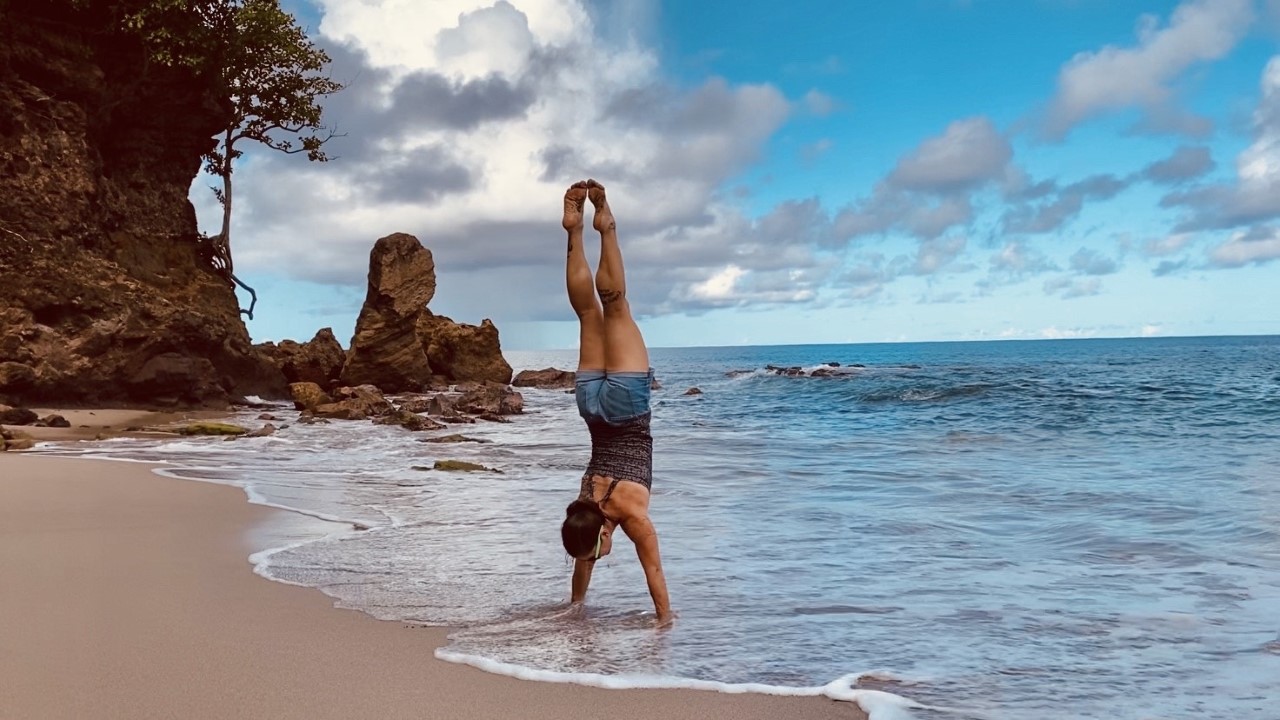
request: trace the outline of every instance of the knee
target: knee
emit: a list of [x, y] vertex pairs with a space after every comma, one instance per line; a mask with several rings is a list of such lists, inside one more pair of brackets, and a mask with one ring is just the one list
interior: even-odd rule
[[612, 309], [625, 303], [625, 291], [614, 288], [597, 284], [597, 292], [599, 296], [603, 307], [606, 313]]
[[603, 315], [607, 318], [614, 318], [630, 316], [630, 311], [629, 304], [626, 299], [622, 294], [621, 293], [609, 300], [604, 300], [602, 295]]

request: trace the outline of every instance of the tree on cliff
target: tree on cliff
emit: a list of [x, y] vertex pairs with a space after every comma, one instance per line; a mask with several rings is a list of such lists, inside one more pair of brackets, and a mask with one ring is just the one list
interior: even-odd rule
[[185, 65], [218, 75], [233, 110], [216, 146], [203, 156], [207, 173], [222, 178], [222, 188], [212, 188], [223, 209], [221, 231], [210, 239], [213, 267], [251, 294], [250, 308], [240, 311], [252, 319], [257, 293], [235, 276], [230, 247], [233, 162], [244, 154], [238, 143], [247, 139], [288, 154], [305, 153], [310, 161], [328, 161], [322, 146], [337, 134], [322, 123], [321, 98], [341, 90], [343, 86], [322, 73], [331, 58], [308, 38], [293, 16], [282, 9], [278, 0], [117, 0], [116, 10], [123, 25], [141, 35], [155, 61], [169, 65]]
[[226, 53], [220, 66], [235, 111], [217, 145], [204, 156], [206, 171], [223, 179], [222, 188], [212, 188], [224, 210], [220, 233], [212, 239], [216, 267], [251, 294], [251, 302], [246, 314], [252, 319], [257, 293], [234, 275], [230, 245], [233, 162], [244, 153], [236, 145], [242, 140], [250, 140], [287, 154], [305, 153], [309, 161], [328, 161], [322, 146], [337, 133], [323, 125], [319, 99], [342, 89], [342, 85], [321, 73], [331, 59], [307, 37], [291, 15], [280, 8], [278, 0], [231, 0], [235, 10], [226, 26]]

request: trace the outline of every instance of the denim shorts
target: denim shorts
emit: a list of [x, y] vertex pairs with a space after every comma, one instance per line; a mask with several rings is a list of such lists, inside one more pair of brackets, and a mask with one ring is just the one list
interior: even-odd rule
[[608, 372], [600, 370], [577, 371], [575, 385], [575, 395], [580, 415], [589, 423], [599, 421], [612, 425], [620, 424], [648, 414], [650, 410], [651, 383], [655, 375], [652, 368], [647, 372]]

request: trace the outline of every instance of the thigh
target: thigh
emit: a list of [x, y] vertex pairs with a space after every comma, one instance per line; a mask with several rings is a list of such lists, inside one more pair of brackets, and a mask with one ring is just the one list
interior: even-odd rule
[[650, 368], [649, 356], [641, 331], [631, 315], [629, 304], [624, 298], [611, 304], [604, 312], [604, 336], [605, 340], [604, 359], [604, 367], [609, 372], [636, 372], [647, 373]]
[[579, 355], [578, 370], [604, 370], [606, 366], [606, 342], [604, 318], [600, 309], [596, 308], [592, 311], [585, 313], [579, 317], [580, 325]]

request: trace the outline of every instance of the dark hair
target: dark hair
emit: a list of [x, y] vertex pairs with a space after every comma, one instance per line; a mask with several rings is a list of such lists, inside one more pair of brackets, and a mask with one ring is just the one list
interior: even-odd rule
[[580, 499], [571, 503], [566, 510], [566, 518], [561, 527], [562, 542], [567, 553], [574, 558], [581, 558], [593, 552], [606, 519], [599, 505], [594, 500]]

